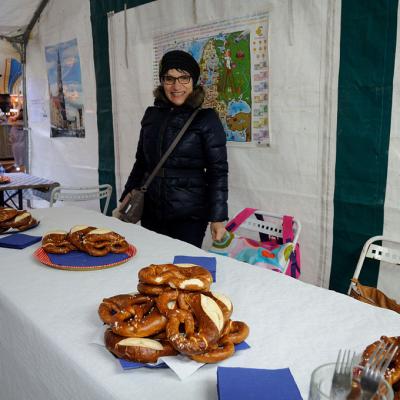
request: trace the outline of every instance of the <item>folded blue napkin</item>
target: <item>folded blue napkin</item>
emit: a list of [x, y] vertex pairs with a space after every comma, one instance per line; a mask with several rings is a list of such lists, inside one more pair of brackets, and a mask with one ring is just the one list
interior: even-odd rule
[[300, 392], [294, 380], [289, 368], [271, 370], [247, 368], [239, 368], [217, 367], [217, 379], [218, 399], [221, 400], [261, 400], [302, 400]]
[[108, 253], [107, 255], [99, 257], [92, 256], [84, 252], [78, 251], [71, 251], [70, 253], [64, 254], [55, 254], [47, 253], [48, 256], [51, 262], [54, 264], [62, 266], [75, 266], [84, 267], [99, 266], [117, 263], [126, 259], [130, 256], [125, 253], [121, 253], [117, 254], [113, 253]]
[[176, 264], [182, 263], [183, 264], [195, 264], [203, 267], [208, 270], [211, 274], [213, 278], [213, 281], [216, 282], [216, 257], [191, 256], [178, 255], [174, 257], [173, 263]]
[[16, 249], [23, 249], [36, 243], [40, 241], [41, 241], [42, 237], [40, 236], [33, 236], [25, 234], [19, 233], [15, 233], [17, 234], [12, 234], [8, 236], [4, 237], [0, 239], [0, 247]]
[[[135, 369], [144, 367], [151, 368], [168, 368], [168, 365], [163, 362], [157, 365], [152, 365], [143, 363], [139, 363], [131, 361], [124, 360], [122, 359], [117, 359], [124, 370]], [[242, 342], [242, 343], [235, 345], [235, 351], [244, 350], [250, 348], [250, 347], [246, 342]]]
[[163, 362], [157, 365], [146, 364], [144, 363], [138, 363], [121, 359], [118, 359], [123, 369], [126, 370], [132, 369], [136, 369], [144, 367], [149, 368], [168, 368], [168, 365]]

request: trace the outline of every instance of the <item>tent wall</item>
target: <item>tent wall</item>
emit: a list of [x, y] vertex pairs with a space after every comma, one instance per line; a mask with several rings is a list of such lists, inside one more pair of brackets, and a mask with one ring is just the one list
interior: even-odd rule
[[[331, 0], [253, 0], [246, 2], [238, 0], [211, 0], [127, 1], [125, 13], [123, 1], [92, 0], [83, 2], [74, 0], [67, 5], [60, 0], [51, 0], [34, 31], [28, 47], [28, 104], [32, 142], [32, 172], [68, 184], [80, 185], [110, 182], [115, 186], [113, 204], [118, 198], [132, 166], [143, 113], [152, 102], [153, 76], [153, 38], [155, 34], [166, 33], [183, 28], [265, 12], [269, 12], [269, 112], [271, 135], [271, 147], [244, 147], [229, 145], [229, 200], [230, 216], [244, 207], [254, 207], [273, 212], [290, 214], [301, 220], [303, 227], [300, 240], [302, 248], [302, 280], [323, 286], [343, 291], [354, 268], [364, 237], [384, 232], [399, 237], [400, 216], [399, 153], [398, 115], [390, 110], [393, 81], [394, 85], [393, 105], [397, 107], [399, 88], [399, 69], [395, 55], [397, 24], [397, 1]], [[85, 121], [86, 135], [84, 139], [61, 138], [51, 139], [49, 120], [33, 115], [42, 100], [48, 116], [49, 100], [44, 53], [45, 46], [69, 40], [77, 37], [80, 56], [85, 103]], [[379, 183], [379, 196], [372, 196], [368, 200], [375, 211], [374, 223], [364, 230], [359, 220], [369, 218], [368, 212], [359, 213], [359, 207], [352, 205], [350, 186], [347, 197], [340, 197], [343, 186], [340, 179], [356, 180], [360, 188], [371, 182], [371, 177]], [[353, 163], [363, 149], [354, 145], [353, 140], [370, 140], [375, 129], [379, 130], [378, 138], [368, 146], [374, 157], [388, 161], [376, 164], [368, 175], [359, 173], [358, 165]], [[354, 95], [351, 86], [360, 88], [360, 99], [370, 106], [364, 110]], [[370, 125], [366, 110], [371, 114], [379, 115], [382, 124]], [[353, 100], [360, 113], [343, 107]], [[382, 73], [381, 81], [369, 80], [367, 69], [372, 77]], [[333, 274], [331, 279], [332, 247], [334, 243]], [[351, 76], [354, 82], [344, 81], [346, 76]], [[365, 26], [365, 18], [370, 19], [371, 25]], [[363, 155], [361, 161], [366, 164], [369, 160]], [[368, 96], [361, 88], [370, 88]], [[382, 52], [379, 47], [382, 42], [386, 44]], [[339, 256], [346, 247], [349, 252]], [[353, 145], [349, 149], [346, 140]], [[359, 75], [366, 80], [358, 81]], [[379, 34], [374, 38], [375, 28]]]
[[[27, 48], [27, 89], [28, 109], [31, 143], [31, 174], [55, 179], [64, 185], [75, 186], [84, 186], [98, 184], [98, 137], [96, 111], [96, 91], [94, 73], [92, 37], [91, 31], [89, 2], [77, 0], [67, 2], [52, 0], [45, 9], [31, 34], [31, 38]], [[84, 113], [83, 118], [86, 131], [85, 138], [60, 137], [56, 138], [50, 138], [50, 103], [45, 54], [45, 47], [68, 41], [76, 38], [79, 51], [82, 84], [84, 99]]]
[[[229, 144], [229, 203], [231, 216], [246, 205], [277, 213], [286, 213], [296, 216], [302, 223], [303, 279], [315, 283], [321, 283], [325, 278], [324, 273], [329, 271], [320, 268], [322, 257], [330, 258], [329, 252], [331, 231], [321, 233], [322, 227], [330, 226], [331, 212], [329, 202], [332, 198], [332, 187], [326, 186], [326, 181], [334, 172], [334, 144], [336, 133], [336, 117], [340, 3], [336, 2], [304, 1], [298, 2], [266, 1], [192, 2], [176, 0], [167, 2], [153, 2], [127, 11], [128, 40], [127, 49], [127, 64], [125, 60], [125, 45], [124, 12], [116, 13], [109, 21], [110, 68], [113, 93], [115, 149], [118, 153], [116, 171], [119, 194], [131, 168], [140, 129], [140, 121], [146, 107], [152, 103], [153, 75], [153, 35], [205, 23], [269, 11], [269, 33], [271, 146], [245, 148]], [[294, 16], [293, 22], [289, 17], [292, 11]]]

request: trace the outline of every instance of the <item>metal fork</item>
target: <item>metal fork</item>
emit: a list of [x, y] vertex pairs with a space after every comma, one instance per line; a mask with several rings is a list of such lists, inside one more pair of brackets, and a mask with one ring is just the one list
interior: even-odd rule
[[352, 372], [352, 368], [353, 362], [355, 355], [354, 351], [352, 355], [350, 350], [339, 350], [335, 366], [330, 395], [330, 400], [343, 400], [347, 398], [347, 394], [351, 391]]
[[394, 347], [394, 343], [388, 344], [381, 341], [367, 362], [362, 372], [360, 382], [362, 393], [362, 399], [367, 400], [371, 399], [373, 395], [377, 392], [379, 385], [388, 366], [396, 353], [398, 349], [398, 345]]

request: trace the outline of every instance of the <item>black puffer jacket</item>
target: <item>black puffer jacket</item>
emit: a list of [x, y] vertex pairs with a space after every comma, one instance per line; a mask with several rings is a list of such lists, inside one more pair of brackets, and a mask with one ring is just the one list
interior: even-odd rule
[[[225, 132], [217, 114], [213, 109], [201, 109], [164, 165], [163, 177], [157, 176], [152, 182], [145, 196], [145, 206], [143, 219], [148, 215], [161, 221], [179, 219], [200, 219], [212, 222], [227, 220], [228, 176], [228, 168]], [[141, 131], [136, 156], [136, 160], [122, 195], [121, 201], [129, 191], [142, 185], [147, 177], [153, 170], [195, 108], [200, 107], [204, 99], [204, 91], [202, 87], [196, 87], [183, 106], [178, 107], [169, 102], [164, 93], [163, 89], [160, 87], [155, 90], [155, 105], [147, 109], [141, 123]]]

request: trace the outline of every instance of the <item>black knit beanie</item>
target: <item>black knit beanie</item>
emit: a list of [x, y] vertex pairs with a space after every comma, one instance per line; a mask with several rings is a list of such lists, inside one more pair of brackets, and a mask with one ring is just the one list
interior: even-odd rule
[[178, 50], [174, 50], [168, 52], [164, 54], [160, 62], [159, 69], [159, 74], [160, 82], [162, 77], [166, 74], [168, 70], [173, 69], [178, 69], [186, 71], [191, 75], [194, 84], [196, 84], [198, 80], [200, 73], [200, 68], [196, 60], [188, 53], [184, 51]]

